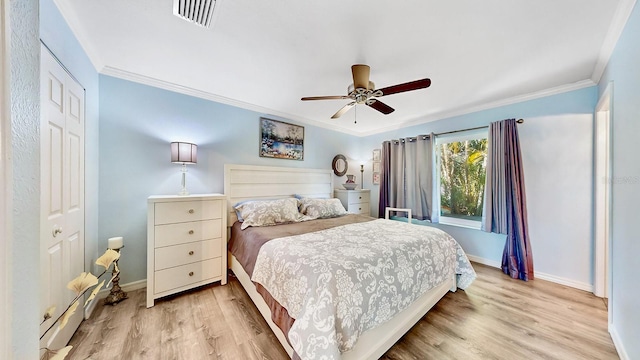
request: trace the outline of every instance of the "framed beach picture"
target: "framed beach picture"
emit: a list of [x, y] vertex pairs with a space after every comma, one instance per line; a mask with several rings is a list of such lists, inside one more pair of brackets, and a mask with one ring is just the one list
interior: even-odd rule
[[259, 157], [265, 157], [296, 160], [303, 160], [304, 156], [304, 127], [297, 125], [265, 118], [260, 118], [260, 144]]
[[377, 162], [381, 161], [381, 149], [374, 149], [373, 152], [373, 162]]

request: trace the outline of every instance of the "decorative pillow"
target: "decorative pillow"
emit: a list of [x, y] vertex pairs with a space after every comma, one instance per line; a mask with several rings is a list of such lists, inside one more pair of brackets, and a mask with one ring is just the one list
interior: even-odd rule
[[[307, 198], [305, 195], [295, 194], [294, 193], [294, 197], [297, 199], [301, 200]], [[325, 199], [329, 199], [329, 197], [323, 196], [321, 197], [315, 197], [313, 198]]]
[[254, 200], [247, 200], [243, 201], [236, 203], [233, 207], [236, 213], [237, 219], [239, 222], [243, 222], [244, 220], [242, 217], [241, 212], [238, 210], [239, 206], [249, 202], [256, 201]]
[[347, 212], [338, 198], [327, 199], [305, 198], [300, 200], [301, 204], [301, 213], [315, 219], [322, 218], [328, 218], [341, 216], [347, 214]]
[[241, 229], [245, 229], [250, 226], [268, 226], [291, 222], [297, 222], [301, 220], [302, 216], [298, 210], [298, 204], [299, 200], [294, 198], [286, 198], [286, 199], [255, 201], [250, 201], [237, 204], [234, 208], [239, 215], [238, 217], [243, 219]]

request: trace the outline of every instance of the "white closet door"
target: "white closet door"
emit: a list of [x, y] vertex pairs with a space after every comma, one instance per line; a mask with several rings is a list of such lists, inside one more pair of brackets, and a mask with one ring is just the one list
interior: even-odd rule
[[[64, 69], [43, 45], [41, 45], [41, 230], [41, 315], [51, 305], [56, 305], [55, 319], [68, 306], [75, 295], [72, 291], [66, 288], [68, 282], [84, 271], [84, 102], [84, 90]], [[57, 324], [41, 342], [41, 346], [57, 349], [66, 345], [83, 319], [82, 301], [76, 312], [65, 327], [60, 331]], [[50, 319], [40, 327], [42, 333], [50, 324]]]

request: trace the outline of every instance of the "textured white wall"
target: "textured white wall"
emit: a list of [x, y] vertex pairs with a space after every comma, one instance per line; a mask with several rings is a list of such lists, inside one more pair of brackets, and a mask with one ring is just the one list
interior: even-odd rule
[[0, 309], [4, 309], [0, 313], [0, 358], [10, 358], [11, 333], [10, 329], [11, 323], [10, 287], [11, 283], [11, 250], [10, 245], [12, 237], [10, 215], [11, 213], [11, 192], [8, 188], [12, 184], [10, 176], [11, 172], [9, 152], [10, 142], [10, 113], [8, 109], [9, 102], [8, 97], [8, 72], [7, 65], [9, 60], [8, 55], [8, 38], [5, 29], [6, 4], [4, 0], [0, 0], [0, 238], [4, 239], [0, 244]]
[[33, 0], [9, 1], [9, 16], [11, 37], [10, 44], [10, 86], [13, 166], [13, 197], [20, 200], [13, 202], [13, 221], [12, 266], [12, 311], [13, 317], [11, 325], [13, 359], [38, 359], [39, 291], [39, 206], [40, 202], [39, 157], [39, 131], [40, 113], [39, 90], [39, 47], [38, 0]]

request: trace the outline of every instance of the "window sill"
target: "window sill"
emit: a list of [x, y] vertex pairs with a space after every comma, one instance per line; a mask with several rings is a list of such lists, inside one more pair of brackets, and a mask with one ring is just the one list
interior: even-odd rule
[[481, 230], [481, 222], [477, 221], [462, 219], [443, 216], [440, 216], [439, 224], [447, 225], [466, 228], [477, 230]]

